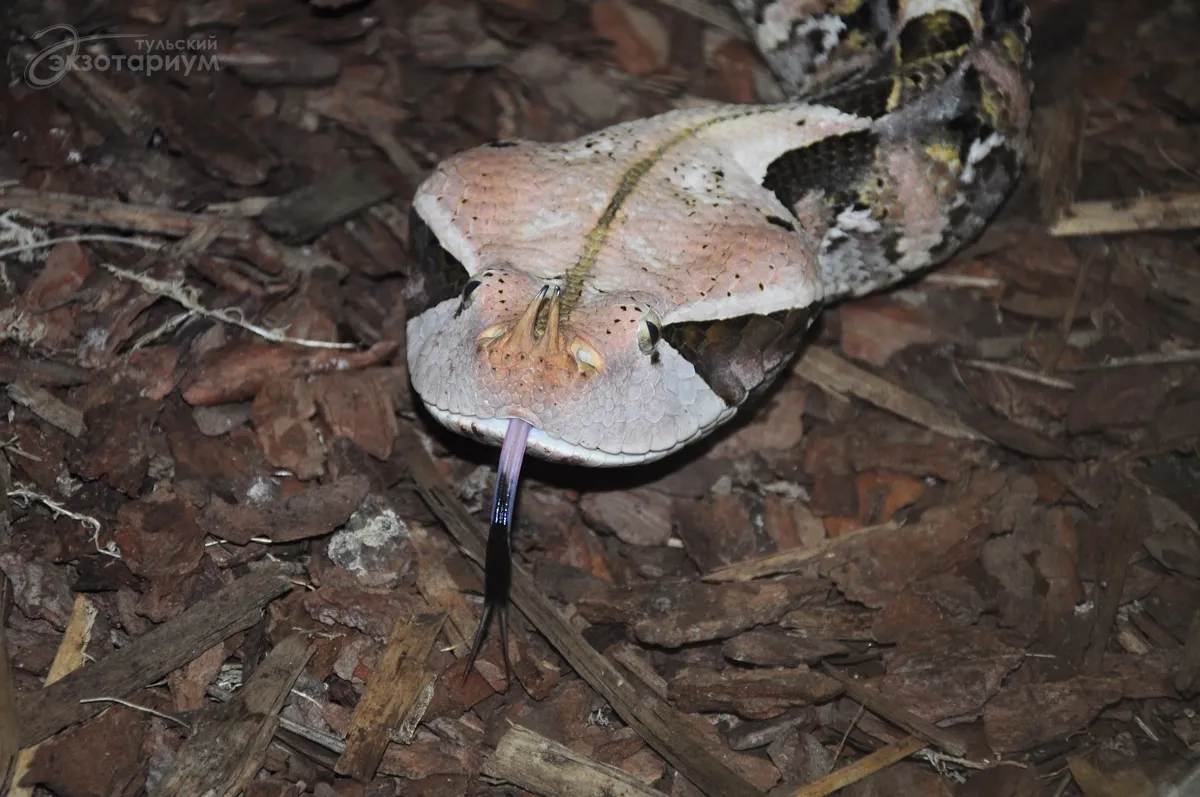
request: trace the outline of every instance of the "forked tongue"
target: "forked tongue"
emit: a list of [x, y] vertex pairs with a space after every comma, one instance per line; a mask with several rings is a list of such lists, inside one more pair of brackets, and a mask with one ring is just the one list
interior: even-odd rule
[[523, 420], [510, 419], [501, 450], [485, 558], [484, 611], [472, 644], [464, 677], [470, 673], [485, 641], [493, 616], [498, 618], [506, 681], [511, 671], [508, 651], [507, 609], [512, 577], [511, 551], [509, 538], [512, 522], [512, 514], [522, 462], [531, 425]]

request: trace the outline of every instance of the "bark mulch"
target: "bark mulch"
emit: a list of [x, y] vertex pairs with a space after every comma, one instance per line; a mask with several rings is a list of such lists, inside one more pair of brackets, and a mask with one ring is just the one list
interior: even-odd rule
[[131, 797], [139, 794], [358, 797], [489, 795], [948, 795], [1014, 797], [1185, 794], [1200, 748], [1200, 85], [1200, 11], [1191, 3], [1034, 0], [1037, 70], [1036, 155], [1000, 220], [944, 269], [887, 293], [828, 309], [795, 370], [755, 409], [714, 439], [649, 467], [599, 472], [528, 463], [515, 534], [514, 681], [508, 689], [495, 639], [469, 674], [463, 660], [480, 611], [478, 558], [497, 453], [438, 429], [414, 402], [404, 362], [410, 195], [438, 159], [493, 138], [565, 139], [616, 122], [702, 102], [773, 100], [778, 92], [725, 6], [705, 0], [310, 0], [103, 0], [74, 6], [16, 1], [5, 8], [9, 76], [0, 91], [0, 664], [0, 773], [13, 772], [12, 796]]

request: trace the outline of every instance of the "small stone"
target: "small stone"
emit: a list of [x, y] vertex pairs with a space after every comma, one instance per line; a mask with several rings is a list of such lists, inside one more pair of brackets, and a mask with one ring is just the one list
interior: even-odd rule
[[329, 540], [327, 555], [335, 564], [352, 573], [364, 584], [381, 587], [394, 587], [404, 574], [405, 554], [409, 537], [409, 528], [391, 508], [378, 506], [372, 501], [352, 514], [343, 530], [336, 532]]

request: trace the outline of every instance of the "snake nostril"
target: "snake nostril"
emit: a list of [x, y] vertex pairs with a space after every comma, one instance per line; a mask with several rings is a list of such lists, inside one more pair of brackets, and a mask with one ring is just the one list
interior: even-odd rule
[[485, 345], [503, 336], [508, 330], [508, 326], [504, 324], [495, 324], [485, 329], [477, 336], [477, 345]]
[[604, 362], [603, 357], [597, 349], [584, 341], [577, 339], [571, 343], [569, 350], [574, 357], [581, 373], [587, 374], [602, 370]]

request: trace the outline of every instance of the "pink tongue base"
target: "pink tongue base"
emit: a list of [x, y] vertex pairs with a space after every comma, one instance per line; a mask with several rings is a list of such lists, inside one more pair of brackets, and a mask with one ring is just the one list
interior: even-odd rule
[[501, 644], [507, 681], [511, 668], [508, 653], [507, 609], [512, 577], [511, 551], [509, 539], [512, 522], [512, 514], [520, 473], [531, 425], [523, 420], [510, 419], [500, 454], [485, 560], [484, 613], [473, 640], [464, 677], [471, 671], [485, 641], [493, 616], [498, 617]]

